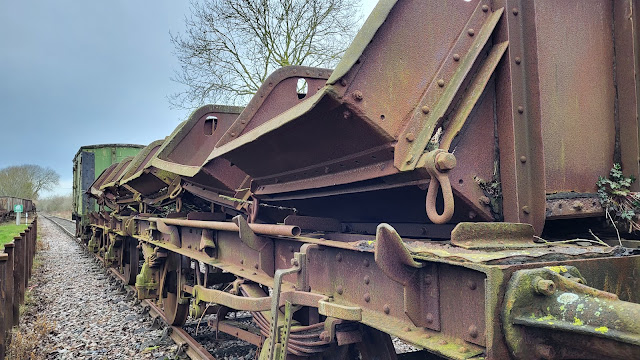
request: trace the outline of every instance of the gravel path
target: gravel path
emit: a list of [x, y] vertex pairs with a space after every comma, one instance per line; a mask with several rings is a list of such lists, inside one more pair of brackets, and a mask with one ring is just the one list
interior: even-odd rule
[[177, 347], [165, 332], [153, 324], [151, 318], [130, 294], [125, 293], [117, 283], [111, 280], [103, 268], [72, 239], [53, 223], [41, 216], [38, 220], [44, 249], [38, 253], [41, 264], [32, 277], [32, 305], [23, 318], [26, 328], [38, 316], [44, 315], [53, 328], [44, 341], [39, 344], [39, 352], [49, 359], [174, 359]]

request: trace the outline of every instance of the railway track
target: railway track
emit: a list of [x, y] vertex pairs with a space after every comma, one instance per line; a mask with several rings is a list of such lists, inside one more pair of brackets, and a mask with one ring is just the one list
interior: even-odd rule
[[[163, 313], [154, 303], [148, 300], [143, 300], [141, 303], [148, 308], [151, 316], [157, 321], [162, 321], [165, 326], [171, 329], [170, 334], [171, 339], [181, 348], [182, 353], [187, 355], [190, 359], [197, 360], [216, 360], [216, 358], [212, 355], [197, 341], [193, 337], [189, 335], [188, 331], [180, 327], [168, 325]], [[50, 215], [39, 214], [51, 221], [64, 231], [69, 236], [76, 240], [75, 233], [75, 223], [74, 221]], [[122, 275], [112, 268], [107, 268], [114, 278], [118, 280], [127, 291], [135, 292], [135, 287], [126, 284]], [[191, 323], [184, 326], [189, 327]]]

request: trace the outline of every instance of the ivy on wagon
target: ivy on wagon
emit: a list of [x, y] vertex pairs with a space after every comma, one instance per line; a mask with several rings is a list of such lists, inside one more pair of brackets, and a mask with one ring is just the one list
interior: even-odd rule
[[640, 219], [640, 193], [630, 191], [630, 187], [636, 180], [634, 176], [624, 177], [620, 163], [616, 163], [611, 170], [608, 178], [600, 177], [597, 182], [599, 199], [608, 219], [615, 227], [615, 223], [620, 224], [630, 232], [640, 230], [640, 225], [638, 222]]

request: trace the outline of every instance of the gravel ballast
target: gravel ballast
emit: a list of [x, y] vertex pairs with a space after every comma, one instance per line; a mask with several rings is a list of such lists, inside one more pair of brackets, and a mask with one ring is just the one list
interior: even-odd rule
[[174, 359], [178, 347], [163, 330], [154, 325], [152, 319], [130, 294], [126, 293], [119, 284], [110, 279], [103, 267], [76, 242], [48, 219], [41, 216], [38, 219], [42, 245], [37, 257], [40, 264], [33, 275], [30, 283], [32, 304], [21, 320], [22, 326], [28, 328], [38, 314], [43, 314], [54, 329], [38, 345], [38, 353], [49, 359]]

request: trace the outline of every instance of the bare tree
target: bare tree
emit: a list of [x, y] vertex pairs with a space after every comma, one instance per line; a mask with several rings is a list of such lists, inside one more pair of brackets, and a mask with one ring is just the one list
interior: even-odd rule
[[280, 67], [290, 65], [302, 65], [318, 67], [334, 67], [354, 37], [361, 19], [359, 0], [203, 0], [191, 0], [191, 15], [185, 18], [186, 30], [184, 34], [170, 35], [175, 48], [174, 52], [181, 64], [181, 69], [176, 72], [172, 80], [184, 85], [186, 90], [169, 96], [170, 103], [176, 108], [193, 108], [206, 103], [225, 102], [229, 104], [244, 104], [249, 100], [270, 73]]
[[59, 175], [53, 169], [42, 167], [38, 165], [21, 165], [19, 166], [11, 166], [6, 168], [0, 169], [0, 195], [5, 196], [11, 196], [30, 199], [37, 199], [41, 191], [46, 190], [50, 190], [59, 183]]

